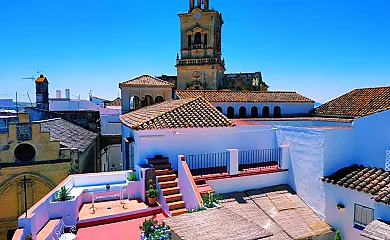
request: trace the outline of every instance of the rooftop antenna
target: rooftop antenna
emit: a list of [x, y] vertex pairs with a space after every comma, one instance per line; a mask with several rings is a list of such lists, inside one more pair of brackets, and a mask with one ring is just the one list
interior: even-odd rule
[[33, 106], [33, 105], [30, 97], [28, 92], [27, 91], [27, 95], [29, 99], [31, 106], [32, 108]]
[[21, 78], [24, 80], [33, 80], [31, 81], [35, 80], [34, 76], [32, 75], [31, 77]]

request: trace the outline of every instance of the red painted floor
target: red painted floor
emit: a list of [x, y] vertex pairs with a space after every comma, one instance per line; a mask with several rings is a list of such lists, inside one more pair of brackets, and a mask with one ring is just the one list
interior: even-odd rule
[[[135, 240], [140, 239], [140, 235], [141, 231], [139, 227], [145, 219], [150, 219], [151, 217], [152, 216], [145, 217], [119, 222], [90, 227], [84, 228], [79, 229], [77, 233], [77, 240], [88, 240], [92, 239], [107, 240], [113, 240], [111, 239], [120, 240]], [[160, 221], [166, 217], [162, 214], [157, 214], [156, 219]]]

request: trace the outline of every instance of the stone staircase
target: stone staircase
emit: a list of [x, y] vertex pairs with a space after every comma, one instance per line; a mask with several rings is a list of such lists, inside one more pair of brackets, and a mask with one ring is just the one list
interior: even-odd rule
[[156, 178], [161, 190], [161, 193], [165, 199], [167, 205], [165, 211], [172, 216], [180, 215], [187, 212], [187, 210], [178, 186], [178, 180], [177, 176], [174, 172], [169, 162], [169, 158], [165, 158], [161, 156], [155, 156], [155, 158], [148, 158], [148, 163], [155, 168], [155, 172]]

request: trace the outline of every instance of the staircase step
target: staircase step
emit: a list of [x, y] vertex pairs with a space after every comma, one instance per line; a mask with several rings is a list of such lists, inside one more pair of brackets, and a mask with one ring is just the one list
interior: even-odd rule
[[172, 202], [167, 204], [169, 208], [170, 211], [173, 210], [185, 208], [185, 202], [183, 201], [178, 201], [176, 202]]
[[174, 170], [172, 169], [165, 169], [161, 170], [155, 170], [155, 174], [156, 176], [160, 176], [164, 175], [173, 174], [174, 172]]
[[154, 158], [147, 158], [149, 164], [154, 164], [165, 163], [169, 163], [169, 158], [156, 159]]
[[164, 163], [152, 164], [155, 169], [158, 170], [171, 169], [171, 165], [168, 161], [168, 163]]
[[183, 200], [182, 199], [182, 194], [178, 193], [180, 194], [176, 194], [170, 195], [165, 196], [165, 199], [167, 203], [179, 201]]
[[157, 179], [159, 183], [168, 181], [172, 181], [176, 179], [177, 178], [176, 174], [170, 174], [166, 175], [163, 175], [157, 176]]
[[164, 196], [168, 195], [177, 194], [179, 193], [179, 187], [171, 187], [173, 188], [169, 188], [161, 189], [161, 190]]
[[171, 216], [175, 216], [183, 214], [188, 212], [189, 211], [185, 208], [180, 208], [182, 209], [178, 209], [170, 211], [171, 215]]
[[178, 182], [176, 181], [178, 180], [175, 180], [173, 181], [159, 182], [160, 188], [163, 189], [167, 188], [176, 187]]

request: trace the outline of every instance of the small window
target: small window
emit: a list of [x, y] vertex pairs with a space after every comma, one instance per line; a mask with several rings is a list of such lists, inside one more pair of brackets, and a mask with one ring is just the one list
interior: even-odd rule
[[23, 161], [32, 161], [35, 157], [36, 153], [35, 149], [32, 145], [24, 143], [22, 143], [15, 148], [14, 153], [16, 160]]
[[200, 32], [197, 32], [195, 35], [195, 39], [194, 43], [197, 44], [201, 44], [201, 38], [202, 36]]
[[188, 48], [191, 48], [192, 43], [191, 39], [191, 35], [188, 35]]
[[368, 224], [374, 220], [374, 213], [373, 209], [357, 204], [355, 204], [354, 211], [354, 224], [358, 226], [363, 227], [367, 226]]

